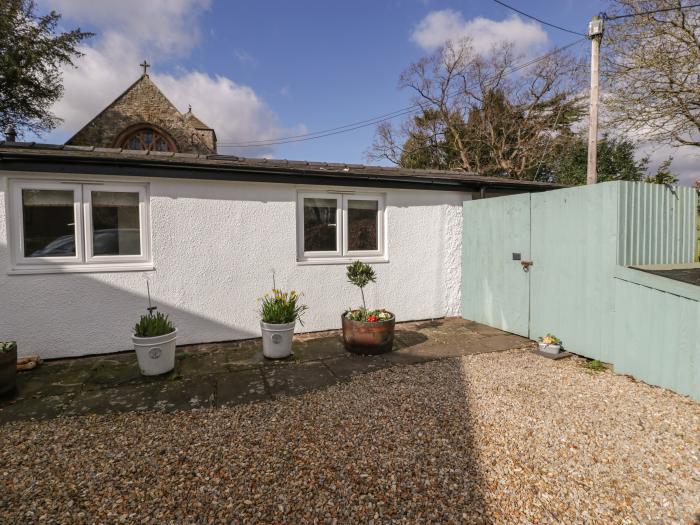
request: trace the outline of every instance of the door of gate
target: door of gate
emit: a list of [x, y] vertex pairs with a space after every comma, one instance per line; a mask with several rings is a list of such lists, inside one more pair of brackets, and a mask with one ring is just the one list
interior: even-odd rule
[[463, 317], [529, 338], [529, 321], [530, 281], [529, 264], [531, 260], [530, 232], [531, 212], [531, 194], [520, 194], [506, 197], [468, 201], [464, 203], [462, 290], [462, 311]]

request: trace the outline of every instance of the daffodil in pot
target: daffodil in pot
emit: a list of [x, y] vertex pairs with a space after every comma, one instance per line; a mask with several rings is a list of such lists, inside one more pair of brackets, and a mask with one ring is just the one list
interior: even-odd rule
[[549, 333], [544, 336], [539, 338], [538, 347], [539, 351], [546, 354], [554, 355], [558, 355], [560, 352], [562, 347], [562, 343], [560, 339], [554, 335]]
[[137, 356], [138, 363], [142, 374], [148, 376], [164, 374], [174, 369], [177, 330], [167, 316], [159, 312], [153, 313], [153, 306], [147, 315], [143, 315], [135, 326], [132, 339]]
[[275, 288], [270, 292], [261, 298], [259, 311], [262, 336], [263, 354], [268, 359], [281, 359], [290, 356], [292, 352], [292, 342], [295, 326], [297, 319], [303, 327], [302, 314], [309, 308], [300, 302], [301, 295], [295, 291], [285, 292]]
[[373, 268], [367, 264], [360, 261], [355, 261], [346, 267], [346, 276], [349, 282], [360, 289], [362, 300], [362, 307], [346, 310], [341, 317], [344, 347], [350, 352], [363, 355], [374, 355], [389, 352], [393, 347], [395, 324], [395, 315], [384, 309], [368, 309], [365, 302], [364, 289], [367, 284], [376, 282], [376, 275]]

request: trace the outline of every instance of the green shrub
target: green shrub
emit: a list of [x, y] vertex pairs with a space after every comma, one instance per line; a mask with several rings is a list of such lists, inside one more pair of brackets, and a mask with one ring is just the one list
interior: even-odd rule
[[12, 352], [12, 351], [17, 349], [17, 346], [16, 341], [0, 341], [0, 352]]
[[372, 267], [367, 264], [357, 260], [346, 267], [346, 277], [350, 283], [360, 288], [363, 305], [363, 310], [366, 310], [366, 305], [363, 288], [370, 282], [376, 282], [376, 276]]
[[273, 289], [272, 291], [261, 298], [259, 313], [262, 322], [272, 324], [286, 324], [298, 320], [303, 327], [303, 323], [301, 316], [308, 308], [307, 306], [299, 303], [300, 295], [296, 291], [284, 292], [278, 289]]
[[586, 363], [586, 368], [593, 371], [601, 371], [605, 368], [603, 363], [601, 361], [597, 360], [594, 359]]
[[135, 337], [154, 337], [168, 334], [173, 332], [175, 328], [171, 321], [169, 320], [168, 315], [157, 312], [154, 314], [151, 313], [141, 316], [139, 322], [135, 325], [134, 332]]

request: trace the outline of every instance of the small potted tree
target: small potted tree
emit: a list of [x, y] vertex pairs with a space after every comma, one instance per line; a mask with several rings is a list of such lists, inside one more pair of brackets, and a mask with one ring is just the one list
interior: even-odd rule
[[164, 374], [174, 369], [177, 330], [167, 316], [159, 312], [153, 313], [154, 307], [150, 307], [148, 315], [143, 315], [134, 328], [133, 341], [141, 374], [148, 376]]
[[273, 290], [262, 298], [259, 311], [262, 336], [263, 354], [268, 359], [282, 359], [291, 355], [292, 343], [295, 325], [297, 319], [303, 327], [301, 316], [308, 307], [299, 303], [300, 295], [296, 291], [286, 292], [273, 288]]
[[16, 387], [17, 353], [17, 345], [15, 341], [0, 341], [0, 395], [14, 391]]
[[543, 353], [551, 355], [558, 355], [561, 351], [562, 342], [559, 338], [552, 334], [548, 334], [544, 336], [539, 338], [538, 346], [538, 350]]
[[376, 282], [376, 276], [372, 267], [360, 261], [356, 261], [347, 266], [346, 276], [349, 282], [360, 289], [362, 300], [362, 307], [346, 310], [341, 317], [344, 347], [350, 352], [363, 355], [374, 355], [389, 352], [393, 347], [395, 320], [394, 314], [384, 309], [367, 309], [364, 293], [364, 287], [371, 282]]

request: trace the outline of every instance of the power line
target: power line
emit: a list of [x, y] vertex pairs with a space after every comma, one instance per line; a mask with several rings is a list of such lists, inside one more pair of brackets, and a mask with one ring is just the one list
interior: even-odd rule
[[580, 36], [587, 36], [586, 34], [565, 28], [543, 20], [520, 10], [512, 6], [511, 6], [500, 0], [492, 0], [502, 6], [526, 17], [553, 28], [566, 32]]
[[[248, 148], [278, 145], [300, 142], [322, 138], [352, 131], [373, 125], [422, 110], [423, 105], [419, 102], [410, 106], [388, 113], [379, 116], [349, 124], [315, 132], [274, 139], [251, 141], [243, 143], [218, 143], [218, 146], [225, 147]], [[576, 45], [586, 39], [579, 39], [564, 46], [557, 48], [546, 54], [519, 65], [514, 66], [502, 74], [509, 75], [516, 72]], [[459, 93], [459, 90], [447, 95], [448, 100]], [[495, 78], [487, 79], [494, 82]]]
[[672, 7], [673, 8], [665, 8], [647, 11], [631, 13], [620, 15], [607, 16], [604, 12], [602, 17], [606, 20], [614, 20], [637, 16], [640, 16], [658, 13], [662, 12], [666, 12], [686, 9], [700, 7], [700, 4], [692, 4], [692, 5]]

